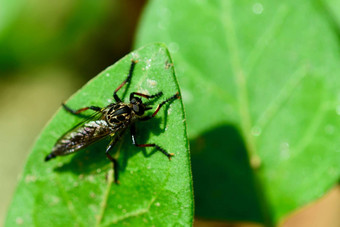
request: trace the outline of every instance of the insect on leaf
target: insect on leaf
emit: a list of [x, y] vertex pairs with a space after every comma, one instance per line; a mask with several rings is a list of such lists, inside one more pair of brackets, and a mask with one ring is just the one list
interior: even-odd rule
[[[105, 152], [109, 139], [104, 139], [71, 155], [58, 157], [48, 162], [44, 162], [45, 156], [49, 153], [60, 136], [83, 120], [81, 117], [72, 115], [61, 108], [45, 128], [38, 139], [28, 159], [11, 204], [6, 221], [6, 226], [22, 225], [27, 226], [67, 226], [71, 224], [75, 226], [104, 226], [123, 225], [138, 226], [191, 225], [193, 218], [193, 204], [192, 183], [186, 127], [183, 108], [180, 98], [162, 107], [156, 117], [148, 121], [136, 123], [137, 131], [137, 140], [141, 143], [157, 143], [169, 152], [175, 154], [171, 161], [162, 153], [151, 148], [138, 148], [133, 146], [128, 130], [110, 153], [119, 160], [120, 185], [113, 183], [113, 175], [112, 164], [106, 157]], [[154, 111], [158, 103], [179, 91], [172, 62], [167, 49], [163, 44], [151, 44], [131, 53], [112, 66], [110, 66], [89, 82], [67, 101], [68, 106], [77, 109], [87, 106], [98, 106], [103, 107], [113, 102], [113, 92], [127, 76], [132, 59], [138, 61], [135, 66], [131, 83], [124, 86], [118, 93], [119, 97], [127, 103], [131, 92], [138, 92], [146, 94], [153, 94], [162, 91], [164, 95], [152, 102]], [[91, 110], [87, 110], [84, 114], [92, 114]], [[150, 109], [147, 113], [152, 114]]]

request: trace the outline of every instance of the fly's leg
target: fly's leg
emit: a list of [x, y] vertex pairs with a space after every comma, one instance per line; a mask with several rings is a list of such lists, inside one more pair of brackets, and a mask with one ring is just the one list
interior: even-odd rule
[[65, 104], [63, 103], [62, 105], [64, 109], [72, 114], [77, 115], [78, 115], [83, 112], [89, 109], [93, 110], [97, 112], [100, 112], [102, 108], [95, 106], [90, 106], [78, 109], [79, 110], [74, 110], [69, 107]]
[[132, 144], [138, 147], [153, 147], [157, 150], [161, 152], [169, 158], [170, 161], [171, 159], [171, 157], [174, 156], [174, 153], [169, 153], [163, 148], [156, 144], [138, 144], [136, 141], [136, 129], [134, 123], [132, 126], [131, 124], [130, 130], [132, 142]]
[[114, 179], [113, 179], [116, 184], [119, 184], [119, 180], [118, 179], [119, 175], [118, 170], [119, 172], [119, 167], [117, 159], [114, 158], [109, 152], [115, 145], [118, 141], [120, 139], [120, 135], [118, 134], [117, 136], [112, 138], [108, 146], [107, 147], [106, 152], [105, 152], [108, 159], [112, 162], [113, 166], [114, 175]]
[[152, 119], [159, 111], [161, 107], [167, 103], [168, 103], [176, 99], [179, 99], [180, 97], [178, 91], [176, 94], [170, 97], [164, 101], [160, 103], [157, 107], [155, 111], [152, 115], [143, 117], [144, 118], [140, 118], [140, 120], [144, 121]]
[[128, 76], [127, 77], [118, 87], [115, 91], [114, 90], [113, 96], [116, 102], [119, 103], [123, 101], [118, 97], [117, 93], [125, 84], [130, 82], [133, 74], [133, 72], [135, 65], [137, 62], [136, 60], [132, 60], [131, 63]]
[[132, 92], [130, 95], [130, 101], [136, 96], [140, 96], [148, 99], [153, 98], [157, 98], [163, 95], [163, 92], [159, 92], [153, 95], [148, 95], [141, 93], [136, 92]]

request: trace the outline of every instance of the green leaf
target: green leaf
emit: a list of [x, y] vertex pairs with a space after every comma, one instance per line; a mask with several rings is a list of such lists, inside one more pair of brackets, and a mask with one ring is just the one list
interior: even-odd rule
[[331, 24], [337, 31], [338, 33], [340, 30], [340, 2], [336, 0], [321, 0], [317, 3], [320, 4], [320, 9], [324, 10], [326, 16], [328, 17], [329, 21]]
[[189, 1], [171, 0], [157, 1], [151, 1], [145, 11], [137, 37], [136, 47], [155, 40], [167, 43], [173, 56], [187, 114], [188, 132], [191, 141], [196, 210], [196, 214], [201, 217], [264, 222], [270, 225], [278, 222], [290, 212], [324, 195], [339, 180], [340, 172], [339, 131], [340, 119], [339, 40], [337, 27], [330, 20], [324, 7], [319, 1], [299, 1], [241, 0]]
[[[128, 132], [111, 152], [117, 156], [120, 164], [120, 186], [112, 182], [112, 165], [104, 153], [109, 140], [101, 141], [83, 150], [71, 155], [54, 159], [46, 163], [43, 158], [49, 154], [57, 139], [73, 126], [83, 120], [79, 117], [73, 116], [61, 108], [46, 127], [36, 143], [29, 157], [9, 210], [5, 226], [23, 225], [28, 226], [102, 226], [124, 225], [137, 226], [191, 225], [193, 217], [193, 200], [189, 154], [185, 119], [181, 100], [175, 100], [169, 105], [165, 105], [153, 120], [137, 123], [137, 142], [142, 143], [157, 143], [171, 153], [176, 153], [170, 162], [164, 154], [149, 148], [137, 148], [132, 145]], [[163, 91], [164, 95], [153, 103], [156, 104], [179, 91], [171, 59], [167, 49], [163, 44], [152, 44], [144, 47], [126, 56], [114, 65], [109, 67], [88, 83], [66, 103], [75, 109], [90, 105], [105, 106], [113, 101], [112, 93], [122, 82], [126, 77], [130, 67], [131, 59], [138, 60], [134, 72], [131, 83], [127, 90], [123, 87], [117, 94], [127, 102], [129, 92], [135, 91], [152, 94]]]

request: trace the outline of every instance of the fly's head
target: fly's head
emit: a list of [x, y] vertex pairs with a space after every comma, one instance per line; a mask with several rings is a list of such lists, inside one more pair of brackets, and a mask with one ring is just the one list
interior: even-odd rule
[[146, 110], [148, 110], [152, 109], [152, 108], [145, 104], [141, 99], [137, 97], [133, 97], [130, 101], [131, 107], [132, 105], [132, 110], [136, 115], [141, 116], [143, 115]]

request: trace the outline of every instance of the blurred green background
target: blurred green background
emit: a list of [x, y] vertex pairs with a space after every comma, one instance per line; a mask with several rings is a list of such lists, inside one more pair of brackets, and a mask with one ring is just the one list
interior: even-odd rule
[[[39, 132], [64, 100], [65, 100], [92, 77], [131, 51], [135, 42], [135, 36], [146, 1], [111, 1], [107, 0], [95, 1], [91, 0], [46, 2], [41, 0], [14, 1], [0, 0], [0, 156], [0, 180], [2, 184], [0, 191], [0, 223], [2, 223], [20, 172], [24, 167], [25, 159]], [[194, 175], [203, 177], [208, 180], [213, 173], [217, 180], [234, 179], [236, 181], [244, 176], [249, 176], [248, 163], [240, 163], [236, 160], [246, 160], [246, 151], [240, 133], [232, 125], [219, 125], [217, 118], [216, 129], [197, 135], [198, 130], [189, 129], [194, 137], [190, 146], [196, 153], [192, 160], [194, 165], [201, 167], [210, 156], [210, 153], [200, 151], [215, 150], [219, 156], [210, 166], [220, 167], [206, 171], [202, 168], [195, 168]], [[182, 64], [180, 74], [195, 72], [192, 66], [184, 62], [196, 61], [205, 64], [200, 57], [204, 57], [223, 66], [225, 59], [214, 59], [214, 57], [224, 53], [222, 49], [217, 49], [208, 56], [200, 56], [201, 48], [209, 49], [217, 43], [209, 39], [210, 32], [221, 33], [207, 18], [215, 20], [212, 8], [206, 8], [206, 15], [196, 15], [197, 11], [202, 10], [203, 1], [189, 1], [195, 3], [197, 8], [191, 10], [192, 16], [202, 23], [190, 24], [190, 29], [182, 21], [184, 17], [172, 18], [177, 26], [164, 32], [165, 39], [176, 33], [181, 26], [184, 32], [170, 38], [187, 40], [187, 45], [180, 46], [174, 41], [169, 43], [170, 50], [176, 55], [190, 45], [198, 45], [196, 52], [187, 59], [178, 60], [178, 65]], [[327, 223], [323, 220], [331, 220], [326, 226], [339, 223], [332, 220], [339, 209], [339, 190], [335, 188], [326, 199], [327, 203], [319, 201], [317, 211], [303, 211], [301, 217], [287, 222], [287, 226], [303, 226], [301, 220], [319, 224]], [[233, 181], [227, 181], [225, 185], [207, 184], [203, 181], [196, 181], [196, 205], [200, 205], [200, 201], [205, 201], [198, 211], [205, 215], [220, 217], [226, 214], [223, 209], [218, 214], [210, 206], [211, 197], [203, 193], [213, 189], [216, 193], [211, 196], [221, 199], [221, 191], [233, 186]], [[146, 17], [145, 21], [150, 20], [162, 31], [169, 23], [168, 19], [172, 16], [169, 10], [161, 8], [153, 17]], [[264, 9], [262, 4], [255, 1], [240, 1], [235, 10], [242, 11], [242, 7], [249, 8], [249, 13], [255, 16], [261, 14]], [[321, 12], [330, 22], [332, 29], [339, 30], [337, 12], [336, 8], [332, 8], [329, 12]], [[224, 159], [230, 157], [218, 149], [218, 144], [237, 151], [233, 157], [236, 161], [230, 166], [225, 166]], [[277, 11], [271, 11], [273, 20], [273, 27], [278, 26], [275, 19], [282, 19], [281, 24], [285, 23], [288, 10], [283, 6]], [[249, 202], [251, 206], [257, 203], [250, 192], [254, 189], [249, 186], [240, 184], [240, 188], [244, 188], [246, 197], [236, 197], [234, 202], [242, 199]], [[255, 221], [261, 211], [256, 209], [248, 214], [233, 213], [233, 209], [228, 211], [231, 216], [240, 218], [247, 215]], [[200, 219], [196, 222], [196, 226], [232, 226], [224, 222], [207, 222]], [[186, 37], [186, 31], [201, 31], [202, 25], [206, 31], [202, 37]], [[249, 19], [241, 13], [236, 16], [236, 23], [248, 25]], [[182, 90], [185, 104], [190, 102], [190, 91]], [[144, 29], [140, 34], [148, 39], [148, 35], [154, 33], [150, 25], [150, 30]], [[246, 30], [242, 42], [249, 45], [251, 39]], [[227, 169], [237, 171], [240, 165], [244, 167], [236, 175], [228, 175]], [[285, 27], [288, 31], [287, 42], [294, 43], [294, 34], [290, 37], [289, 28]], [[264, 39], [259, 42], [260, 49], [265, 47], [270, 40]], [[213, 86], [208, 89], [213, 95], [221, 91]], [[340, 4], [336, 4], [331, 0], [324, 1], [340, 9]], [[228, 106], [220, 113], [221, 117], [230, 110]], [[204, 80], [192, 82], [196, 86], [204, 84]], [[245, 205], [239, 203], [235, 210], [242, 210]], [[229, 138], [223, 141], [218, 139], [221, 134]], [[200, 128], [209, 123], [205, 121], [195, 127]], [[249, 27], [249, 33], [258, 31], [253, 27]], [[312, 219], [322, 214], [319, 222]], [[214, 68], [210, 64], [211, 69], [203, 75], [208, 75]], [[225, 196], [221, 203], [229, 203]], [[220, 106], [215, 105], [210, 107], [219, 110]], [[191, 114], [190, 119], [200, 116]], [[303, 47], [304, 41], [297, 47]], [[280, 61], [280, 55], [274, 61]], [[206, 108], [207, 112], [215, 110]], [[268, 53], [273, 56], [279, 53]], [[225, 97], [221, 97], [221, 101], [225, 101]], [[306, 18], [301, 13], [300, 18]], [[199, 41], [203, 36], [204, 42]], [[259, 58], [254, 54], [253, 59]], [[149, 11], [155, 9], [150, 6]], [[158, 21], [158, 17], [165, 19]], [[275, 33], [281, 34], [279, 29]], [[270, 64], [267, 70], [271, 70]], [[198, 111], [192, 108], [192, 112]], [[211, 116], [207, 114], [207, 120]]]

